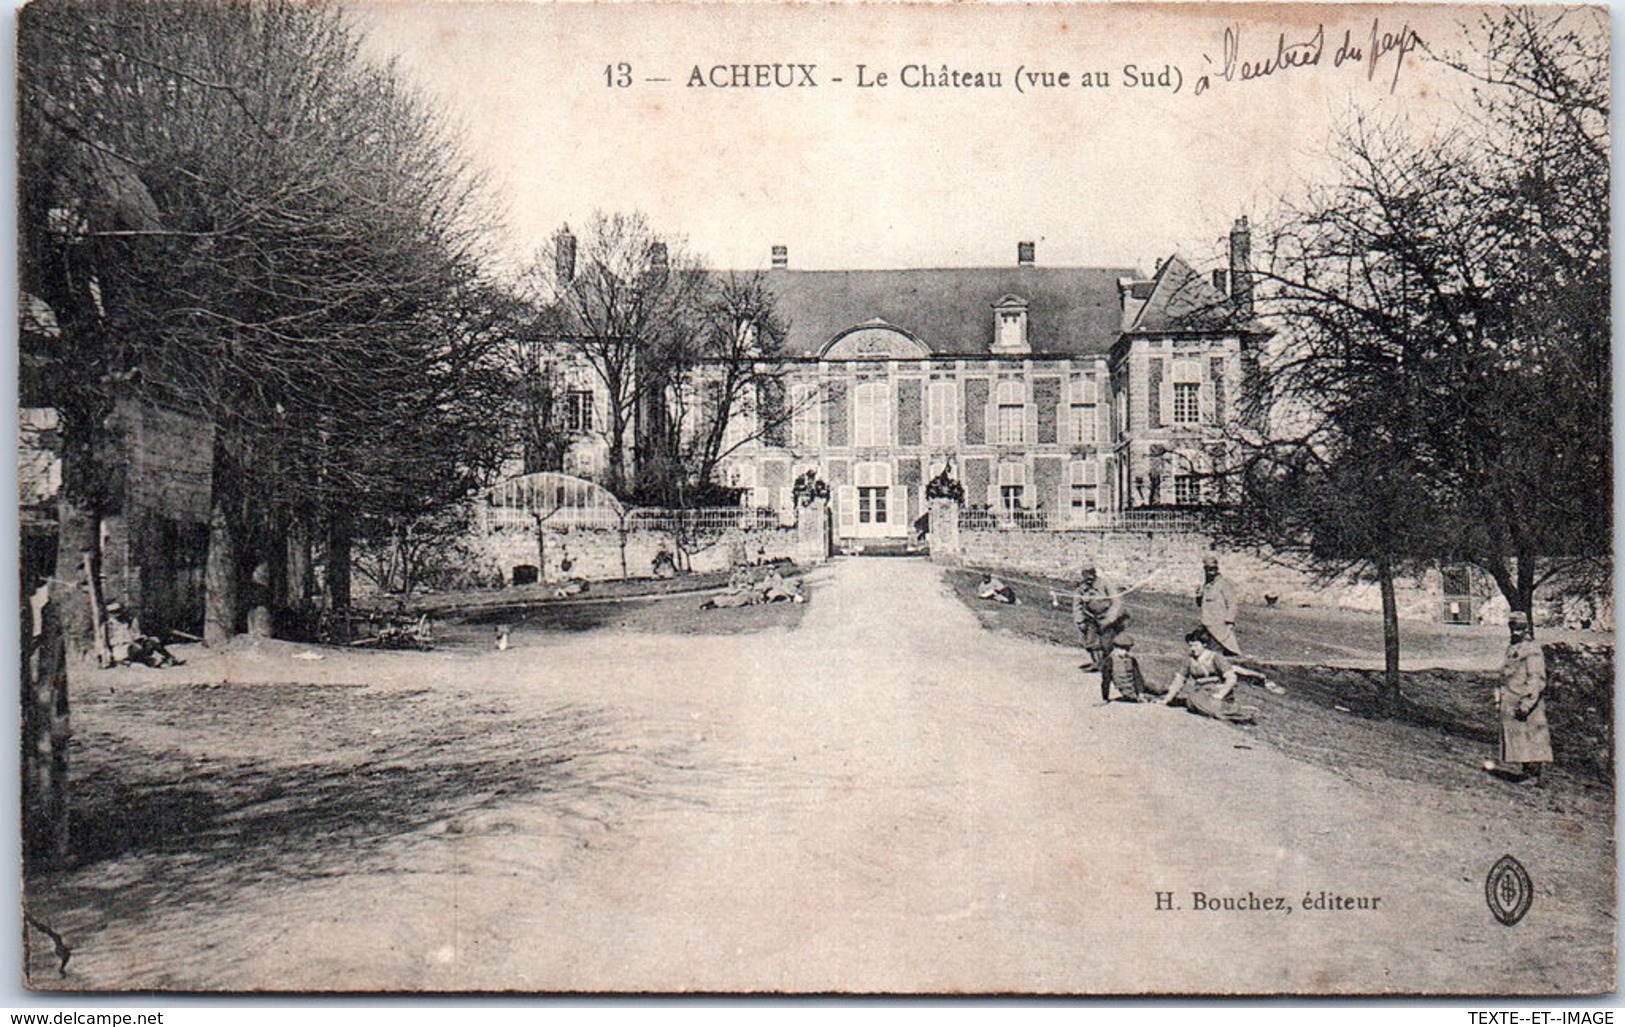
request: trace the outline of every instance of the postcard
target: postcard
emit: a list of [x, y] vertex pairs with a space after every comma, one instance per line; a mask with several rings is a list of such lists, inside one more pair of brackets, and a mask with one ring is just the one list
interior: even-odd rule
[[142, 3], [38, 0], [17, 17], [25, 987], [41, 991], [1029, 995], [1596, 995], [1616, 988], [1610, 235], [1609, 17], [1605, 8], [1357, 4]]

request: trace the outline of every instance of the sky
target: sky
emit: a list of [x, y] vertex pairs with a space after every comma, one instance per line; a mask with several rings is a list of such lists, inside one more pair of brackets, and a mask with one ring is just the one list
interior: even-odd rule
[[[1309, 182], [1328, 179], [1334, 126], [1356, 113], [1402, 119], [1421, 136], [1462, 119], [1466, 83], [1426, 54], [1463, 49], [1462, 25], [1478, 17], [1473, 8], [1172, 5], [966, 6], [445, 3], [372, 4], [355, 7], [374, 56], [389, 57], [462, 128], [471, 158], [488, 170], [507, 217], [501, 248], [514, 261], [536, 252], [562, 223], [583, 224], [594, 210], [644, 212], [660, 232], [682, 238], [714, 267], [765, 268], [774, 244], [786, 245], [796, 268], [874, 268], [1001, 265], [1013, 261], [1018, 240], [1035, 241], [1040, 265], [1151, 267], [1172, 251], [1201, 263], [1220, 253], [1229, 226], [1242, 214], [1260, 217]], [[781, 76], [817, 87], [743, 88], [689, 85], [692, 75], [732, 82], [732, 64], [813, 65]], [[1001, 75], [999, 88], [906, 87], [943, 68]], [[1421, 40], [1397, 70], [1394, 50], [1371, 61], [1373, 21], [1379, 37]], [[1017, 88], [1017, 70], [1071, 74], [1066, 86]], [[1284, 42], [1290, 54], [1319, 55], [1319, 62], [1242, 78], [1277, 63]], [[1362, 58], [1336, 60], [1345, 33]], [[1124, 70], [1131, 65], [1154, 81], [1131, 85]], [[1178, 91], [1155, 82], [1166, 70], [1178, 75]]]

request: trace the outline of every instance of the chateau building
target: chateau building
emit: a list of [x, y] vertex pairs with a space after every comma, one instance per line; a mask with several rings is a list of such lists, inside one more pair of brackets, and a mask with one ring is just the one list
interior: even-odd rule
[[1252, 323], [1246, 220], [1231, 233], [1231, 270], [1204, 277], [1175, 255], [1148, 278], [1121, 268], [1050, 268], [1037, 265], [1033, 243], [1019, 243], [1016, 263], [1008, 267], [877, 271], [792, 271], [784, 247], [776, 247], [768, 280], [789, 330], [782, 367], [782, 415], [765, 400], [730, 429], [740, 441], [722, 465], [728, 483], [749, 490], [753, 505], [789, 510], [793, 480], [810, 469], [830, 486], [837, 537], [903, 537], [926, 508], [925, 485], [945, 468], [964, 485], [966, 506], [1040, 527], [1066, 528], [1104, 522], [1123, 511], [1199, 506], [1224, 500], [1212, 473], [1224, 464], [1228, 432], [1242, 417], [1265, 334]]

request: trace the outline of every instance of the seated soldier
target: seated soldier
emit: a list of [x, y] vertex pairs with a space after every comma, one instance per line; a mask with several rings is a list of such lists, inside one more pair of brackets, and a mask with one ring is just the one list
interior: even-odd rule
[[1237, 679], [1234, 668], [1219, 650], [1206, 630], [1198, 627], [1185, 635], [1188, 652], [1188, 658], [1182, 668], [1176, 672], [1161, 702], [1166, 705], [1182, 702], [1191, 712], [1233, 723], [1251, 723], [1255, 720], [1252, 710], [1235, 706], [1233, 694]]
[[730, 571], [729, 584], [723, 592], [702, 603], [701, 609], [734, 608], [758, 604], [763, 601], [762, 592], [753, 580], [748, 570], [741, 565], [734, 565]]
[[786, 580], [776, 567], [770, 570], [759, 586], [759, 591], [765, 603], [785, 602], [804, 602], [799, 579]]
[[106, 632], [113, 663], [141, 664], [153, 667], [162, 667], [182, 664], [167, 649], [159, 638], [142, 633], [138, 619], [125, 613], [119, 601], [112, 601], [106, 607], [107, 619]]
[[1016, 604], [1018, 600], [1012, 588], [995, 575], [989, 574], [984, 576], [978, 590], [978, 598], [995, 601], [1004, 604]]
[[1155, 700], [1148, 689], [1137, 660], [1131, 651], [1136, 641], [1131, 634], [1123, 633], [1116, 636], [1107, 658], [1110, 665], [1110, 677], [1115, 696], [1126, 702], [1148, 702]]

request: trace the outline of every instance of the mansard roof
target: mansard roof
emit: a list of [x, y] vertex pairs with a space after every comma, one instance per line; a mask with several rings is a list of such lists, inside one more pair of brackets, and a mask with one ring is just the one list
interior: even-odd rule
[[1246, 317], [1240, 317], [1231, 301], [1204, 277], [1175, 254], [1162, 264], [1152, 281], [1152, 291], [1132, 322], [1124, 329], [1125, 333], [1142, 333], [1208, 331], [1242, 331], [1251, 328]]
[[862, 271], [809, 271], [777, 269], [767, 272], [767, 280], [776, 297], [779, 313], [789, 323], [788, 353], [814, 359], [833, 338], [855, 326], [878, 318], [907, 332], [941, 356], [988, 355], [993, 339], [992, 307], [1004, 298], [1017, 295], [1028, 302], [1028, 339], [1033, 355], [1078, 356], [1107, 354], [1122, 328], [1117, 280], [1138, 275], [1134, 270], [1121, 268], [1007, 267]]

